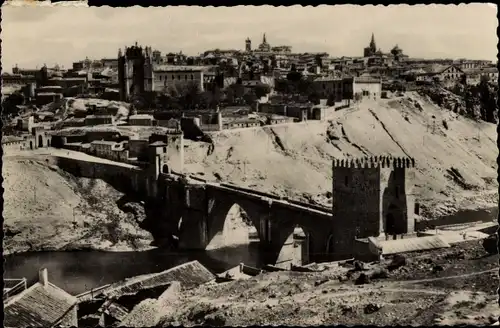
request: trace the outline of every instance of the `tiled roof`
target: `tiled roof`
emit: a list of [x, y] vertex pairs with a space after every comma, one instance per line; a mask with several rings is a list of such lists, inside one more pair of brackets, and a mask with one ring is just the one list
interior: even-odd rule
[[152, 143], [148, 146], [167, 146], [167, 144], [165, 142], [161, 141], [156, 141]]
[[104, 297], [111, 298], [128, 294], [134, 294], [143, 289], [146, 289], [168, 284], [174, 281], [179, 281], [183, 288], [192, 288], [215, 279], [215, 276], [197, 261], [193, 261], [178, 266], [162, 272], [143, 275], [131, 278], [124, 281], [113, 284], [108, 288], [103, 291]]
[[203, 66], [187, 66], [167, 65], [159, 65], [154, 67], [154, 71], [157, 72], [177, 72], [184, 71], [188, 72], [193, 71], [202, 71], [207, 68]]
[[6, 143], [22, 141], [25, 140], [21, 137], [13, 136], [3, 136], [1, 141], [2, 143]]
[[494, 73], [498, 73], [498, 68], [496, 67], [484, 67], [486, 68], [481, 68], [465, 69], [462, 71], [466, 74], [479, 74]]
[[135, 114], [137, 115], [133, 115], [129, 116], [129, 119], [149, 119], [153, 120], [155, 118], [151, 115], [147, 114]]
[[49, 327], [55, 324], [77, 303], [77, 299], [58, 287], [50, 283], [44, 287], [41, 283], [37, 283], [19, 294], [7, 300], [4, 309], [4, 327]]
[[108, 145], [112, 146], [116, 144], [116, 142], [112, 141], [98, 140], [94, 140], [96, 141], [92, 141], [91, 144], [96, 145]]

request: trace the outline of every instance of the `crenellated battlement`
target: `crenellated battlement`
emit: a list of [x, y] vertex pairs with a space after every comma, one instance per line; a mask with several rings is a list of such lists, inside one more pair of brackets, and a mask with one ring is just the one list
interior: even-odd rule
[[414, 158], [404, 157], [380, 156], [370, 156], [372, 157], [367, 157], [351, 159], [333, 159], [333, 168], [339, 167], [346, 168], [407, 168], [415, 168], [415, 162]]

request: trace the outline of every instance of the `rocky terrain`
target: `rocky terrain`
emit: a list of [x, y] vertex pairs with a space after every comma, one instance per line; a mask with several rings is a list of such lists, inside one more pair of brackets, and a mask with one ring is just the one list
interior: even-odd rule
[[360, 324], [395, 325], [432, 325], [436, 324], [451, 325], [463, 324], [486, 325], [494, 323], [500, 314], [496, 292], [498, 281], [497, 256], [487, 256], [478, 242], [468, 242], [446, 249], [398, 256], [398, 260], [389, 258], [379, 263], [341, 266], [325, 263], [325, 271], [313, 273], [285, 272], [264, 273], [246, 280], [240, 280], [214, 285], [207, 285], [186, 291], [163, 313], [162, 326], [181, 324], [189, 326], [202, 324], [218, 326], [229, 325], [233, 326], [260, 325], [345, 325]]
[[228, 181], [283, 195], [301, 198], [307, 201], [331, 204], [327, 196], [331, 191], [331, 165], [333, 158], [379, 155], [410, 156], [416, 159], [416, 196], [422, 207], [422, 216], [429, 217], [450, 214], [464, 208], [496, 207], [498, 202], [496, 160], [498, 155], [496, 125], [466, 118], [452, 111], [437, 107], [427, 98], [414, 93], [408, 93], [403, 97], [364, 102], [351, 109], [329, 113], [328, 121], [300, 123], [259, 128], [237, 129], [213, 133], [214, 151], [210, 152], [211, 144], [186, 142], [185, 155], [186, 168], [189, 172], [198, 173], [208, 179]]
[[133, 211], [134, 207], [140, 209], [140, 204], [130, 202], [120, 193], [103, 181], [75, 177], [53, 166], [37, 161], [35, 157], [31, 158], [4, 156], [2, 169], [4, 194], [4, 250], [5, 254], [27, 251], [73, 249], [137, 250], [150, 248], [152, 237], [148, 232], [140, 228], [137, 222], [142, 220], [143, 213]]
[[[367, 101], [352, 109], [331, 113], [325, 122], [310, 122], [258, 128], [239, 129], [213, 133], [214, 151], [208, 143], [186, 141], [185, 155], [186, 171], [209, 179], [227, 181], [241, 185], [326, 205], [331, 205], [331, 163], [333, 158], [377, 155], [410, 156], [416, 159], [416, 192], [423, 216], [429, 218], [452, 213], [465, 208], [485, 208], [497, 206], [496, 161], [498, 154], [496, 142], [496, 126], [490, 123], [476, 122], [435, 106], [425, 98], [410, 92], [407, 96], [375, 102]], [[71, 176], [58, 169], [36, 161], [5, 156], [3, 168], [4, 183], [5, 251], [12, 252], [31, 250], [91, 247], [102, 249], [140, 249], [149, 247], [150, 234], [139, 228], [132, 214], [126, 213], [115, 204], [124, 196], [102, 181], [90, 181]]]

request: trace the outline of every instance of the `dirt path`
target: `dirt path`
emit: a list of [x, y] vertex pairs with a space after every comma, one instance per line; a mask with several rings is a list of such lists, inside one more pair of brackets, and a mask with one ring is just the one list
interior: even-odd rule
[[441, 277], [424, 279], [415, 280], [403, 281], [397, 283], [401, 284], [413, 284], [427, 282], [439, 281], [443, 280], [454, 279], [469, 277], [479, 275], [496, 271], [498, 271], [498, 269], [491, 269], [487, 270], [484, 270], [479, 272], [475, 272], [471, 273], [452, 276]]

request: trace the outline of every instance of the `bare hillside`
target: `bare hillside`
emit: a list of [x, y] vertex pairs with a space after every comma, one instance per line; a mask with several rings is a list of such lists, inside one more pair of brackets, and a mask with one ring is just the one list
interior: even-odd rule
[[410, 156], [415, 158], [417, 166], [416, 182], [418, 197], [423, 204], [427, 214], [447, 214], [463, 207], [493, 207], [497, 200], [496, 171], [496, 161], [498, 153], [496, 142], [496, 126], [490, 123], [476, 122], [435, 106], [431, 102], [413, 92], [405, 97], [376, 101], [368, 101], [353, 109], [331, 113], [328, 121], [302, 123], [259, 128], [240, 129], [215, 133], [212, 136], [215, 146], [214, 152], [210, 152], [208, 143], [188, 143], [185, 156], [187, 171], [194, 173], [201, 173], [207, 177], [256, 187], [262, 190], [306, 198], [317, 197], [318, 202], [329, 203], [325, 196], [331, 189], [331, 160], [336, 157], [351, 157], [377, 155]]
[[125, 213], [119, 209], [116, 203], [123, 195], [101, 180], [93, 180], [75, 177], [55, 167], [28, 159], [4, 157], [2, 170], [4, 193], [4, 250], [7, 254], [15, 252], [71, 248], [89, 248], [115, 250], [126, 249], [141, 249], [149, 247], [152, 237], [148, 232], [139, 228], [133, 215]]

